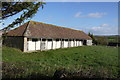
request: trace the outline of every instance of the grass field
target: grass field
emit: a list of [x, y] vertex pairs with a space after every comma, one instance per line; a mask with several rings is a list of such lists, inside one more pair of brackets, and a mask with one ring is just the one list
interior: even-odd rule
[[[118, 76], [118, 69], [119, 71], [118, 62], [118, 48], [114, 47], [98, 46], [83, 46], [79, 47], [69, 48], [64, 49], [52, 50], [40, 52], [42, 51], [40, 51], [28, 53], [24, 53], [17, 49], [5, 47], [3, 47], [2, 55], [3, 63], [3, 77], [11, 77], [16, 78], [21, 77], [25, 77], [31, 74], [36, 73], [42, 74], [48, 76], [53, 76], [54, 72], [59, 69], [63, 69], [63, 68], [70, 72], [74, 72], [81, 71], [87, 75], [88, 72], [93, 75], [93, 74], [97, 76], [98, 77], [113, 78], [117, 78]], [[88, 75], [87, 77], [89, 77]]]

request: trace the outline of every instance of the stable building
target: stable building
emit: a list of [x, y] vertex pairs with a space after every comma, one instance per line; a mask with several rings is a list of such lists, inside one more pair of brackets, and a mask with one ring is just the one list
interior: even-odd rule
[[92, 45], [92, 41], [91, 37], [90, 37], [82, 31], [72, 29], [58, 26], [53, 25], [49, 24], [47, 24], [39, 22], [32, 21], [28, 21], [28, 22], [24, 24], [19, 27], [14, 29], [7, 32], [6, 35], [7, 37], [3, 40], [3, 44], [7, 46], [17, 48], [25, 52], [31, 51], [42, 50], [40, 51], [45, 50], [55, 49], [64, 48], [75, 47], [79, 46], [88, 45]]

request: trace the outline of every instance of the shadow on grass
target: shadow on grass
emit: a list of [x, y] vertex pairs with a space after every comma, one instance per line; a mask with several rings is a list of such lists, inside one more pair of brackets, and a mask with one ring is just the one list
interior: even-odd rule
[[10, 78], [10, 76], [5, 76], [7, 77], [4, 76], [2, 80], [24, 80], [22, 79], [29, 80], [120, 80], [120, 79], [114, 78], [101, 78], [100, 76], [92, 75], [90, 78], [90, 75], [86, 75], [81, 72], [75, 73], [71, 73], [67, 72], [64, 70], [56, 70], [56, 71], [52, 77], [48, 76], [38, 73], [32, 73], [29, 75], [23, 78], [23, 77], [16, 78], [14, 77], [15, 78]]
[[58, 78], [54, 77], [51, 77], [39, 74], [32, 74], [30, 75], [25, 78], [4, 78], [1, 80], [118, 80], [120, 79], [107, 78], [92, 78], [78, 77], [68, 77], [60, 78], [56, 77]]
[[109, 78], [111, 73], [107, 71], [104, 69], [102, 69], [97, 72], [94, 71], [94, 69], [90, 68], [89, 67], [87, 71], [84, 71], [81, 67], [81, 70], [77, 71], [72, 71], [74, 72], [69, 71], [64, 68], [61, 68], [55, 71], [53, 76], [48, 76], [38, 73], [32, 72], [34, 73], [26, 74], [25, 76], [25, 72], [27, 71], [25, 67], [19, 67], [14, 64], [16, 63], [3, 63], [2, 68], [2, 74], [3, 72], [2, 78], [3, 76], [2, 80], [7, 80], [5, 79], [10, 80], [21, 80], [25, 79], [26, 80], [26, 79], [31, 80], [120, 80], [120, 78], [118, 79]]

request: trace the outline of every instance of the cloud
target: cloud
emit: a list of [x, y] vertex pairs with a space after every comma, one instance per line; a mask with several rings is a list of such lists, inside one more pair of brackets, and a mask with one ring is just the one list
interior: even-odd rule
[[112, 21], [119, 23], [118, 22], [118, 18], [114, 18]]
[[110, 25], [108, 24], [101, 24], [100, 27], [108, 27]]
[[[114, 2], [119, 2], [119, 0], [43, 0], [46, 2], [109, 2], [107, 1]], [[31, 0], [31, 1], [32, 1], [33, 0]], [[41, 0], [39, 0], [39, 1], [40, 1]]]
[[[105, 29], [109, 27], [109, 24], [102, 24], [99, 26], [95, 27], [91, 27], [90, 30], [95, 31], [101, 31], [99, 30], [103, 31]], [[108, 30], [109, 29], [107, 29], [107, 30]], [[102, 30], [102, 29], [103, 29], [103, 30]]]
[[81, 17], [82, 12], [79, 12], [75, 14], [75, 17]]
[[78, 29], [82, 30], [87, 33], [90, 32], [94, 34], [95, 35], [117, 35], [118, 33], [118, 29], [117, 25], [112, 25], [106, 24], [102, 24], [98, 26], [88, 27], [81, 27]]
[[100, 18], [105, 15], [107, 14], [105, 13], [101, 13], [95, 12], [97, 13], [90, 13], [86, 16], [90, 17], [95, 18]]
[[78, 18], [82, 17], [95, 18], [100, 18], [107, 14], [108, 13], [102, 12], [103, 13], [98, 12], [94, 13], [89, 13], [86, 15], [82, 15], [82, 12], [79, 12], [75, 14], [75, 17]]

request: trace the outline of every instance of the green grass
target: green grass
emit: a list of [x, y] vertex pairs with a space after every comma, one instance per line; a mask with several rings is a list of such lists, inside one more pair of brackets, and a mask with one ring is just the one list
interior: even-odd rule
[[[114, 78], [118, 77], [118, 68], [119, 70], [118, 63], [118, 48], [114, 47], [98, 46], [82, 46], [80, 47], [69, 48], [54, 50], [44, 51], [42, 52], [40, 51], [28, 53], [24, 53], [17, 49], [5, 47], [3, 47], [2, 56], [4, 69], [3, 70], [4, 75], [3, 76], [17, 77], [21, 76], [24, 77], [32, 73], [38, 73], [50, 76], [53, 76], [54, 73], [57, 69], [64, 68], [69, 71], [72, 72], [78, 71], [81, 69], [83, 70], [81, 71], [87, 72], [88, 68], [91, 68], [91, 71], [95, 73], [96, 73], [95, 75], [99, 74], [100, 75], [103, 77], [110, 77]], [[13, 70], [16, 69], [16, 72]], [[18, 73], [17, 71], [18, 69]], [[11, 75], [12, 74], [14, 75]]]

